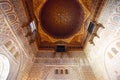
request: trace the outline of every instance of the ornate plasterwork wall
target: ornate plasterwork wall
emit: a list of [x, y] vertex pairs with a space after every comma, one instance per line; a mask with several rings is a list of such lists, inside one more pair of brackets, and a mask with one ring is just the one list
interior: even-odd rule
[[[43, 80], [49, 78], [53, 79], [50, 75], [54, 76], [55, 75], [53, 70], [66, 68], [76, 75], [75, 76], [79, 79], [86, 80], [90, 79], [93, 80], [95, 79], [94, 74], [95, 73], [98, 80], [119, 80], [120, 71], [119, 66], [120, 68], [119, 61], [120, 51], [119, 51], [120, 27], [119, 23], [120, 21], [120, 4], [119, 0], [108, 0], [106, 6], [98, 19], [98, 22], [102, 23], [105, 27], [105, 29], [100, 29], [98, 30], [98, 34], [100, 37], [100, 39], [96, 38], [94, 38], [95, 46], [92, 46], [94, 45], [88, 43], [85, 50], [87, 56], [94, 71], [94, 73], [93, 73], [89, 64], [86, 58], [85, 59], [76, 57], [74, 58], [62, 58], [64, 59], [58, 58], [49, 58], [51, 57], [43, 58], [37, 58], [34, 60], [38, 62], [35, 62], [31, 72], [28, 76], [28, 74], [30, 71], [32, 64], [32, 57], [33, 57], [32, 53], [33, 53], [31, 48], [28, 42], [28, 40], [25, 36], [26, 32], [25, 33], [24, 28], [21, 28], [21, 23], [19, 19], [20, 16], [16, 15], [17, 12], [14, 8], [13, 4], [8, 0], [3, 0], [1, 1], [0, 2], [0, 54], [4, 55], [9, 59], [11, 68], [9, 73], [8, 80], [23, 80], [30, 79], [28, 80], [39, 79]], [[17, 3], [18, 0], [13, 0]], [[79, 75], [81, 77], [78, 77], [78, 73]], [[85, 75], [90, 75], [86, 77]], [[62, 75], [59, 76], [63, 77]], [[65, 78], [62, 79], [66, 79], [66, 76]], [[89, 77], [92, 76], [92, 78]], [[18, 6], [21, 7], [23, 6]], [[70, 77], [73, 78], [75, 77]]]
[[98, 22], [103, 24], [105, 28], [105, 29], [100, 28], [97, 33], [100, 37], [100, 38], [95, 37], [94, 39], [95, 45], [93, 45], [88, 42], [85, 50], [84, 50], [89, 60], [98, 80], [119, 80], [120, 70], [119, 72], [120, 68], [119, 69], [120, 65], [120, 61], [119, 63], [120, 60], [119, 55], [120, 57], [119, 47], [120, 49], [119, 45], [120, 39], [120, 24], [119, 26], [120, 18], [120, 1], [118, 0], [108, 0], [104, 9], [103, 9], [101, 14], [99, 18], [98, 17]]
[[[40, 56], [35, 58], [33, 67], [32, 68], [31, 72], [28, 78], [28, 80], [35, 80], [33, 79], [42, 80], [57, 80], [55, 79], [60, 80], [58, 79], [65, 80], [96, 80], [96, 78], [92, 70], [86, 57], [82, 52], [78, 51], [74, 52], [74, 51], [70, 53], [75, 53], [75, 56], [74, 54], [70, 57], [72, 58], [65, 56], [67, 57], [60, 58], [62, 57], [58, 56], [54, 58], [52, 58], [48, 56]], [[68, 70], [68, 74], [65, 73], [66, 68]], [[56, 71], [57, 68], [58, 70], [58, 74], [54, 71]], [[45, 54], [45, 52], [41, 52], [44, 54]]]
[[[1, 0], [0, 3], [0, 54], [2, 54], [7, 57], [10, 63], [10, 71], [7, 79], [10, 80], [21, 80], [21, 78], [22, 78], [26, 79], [25, 78], [29, 72], [32, 65], [33, 52], [32, 51], [27, 38], [25, 37], [25, 33], [26, 33], [24, 29], [20, 27], [22, 26], [20, 25], [22, 25], [19, 19], [18, 15], [16, 15], [16, 12], [12, 3], [8, 0]], [[27, 67], [25, 67], [29, 64], [31, 66]], [[20, 6], [18, 7], [22, 7], [24, 6]], [[24, 13], [24, 10], [23, 11]]]
[[[18, 24], [22, 27], [25, 27], [23, 25], [27, 23], [28, 23], [29, 19], [28, 21], [27, 13], [25, 11], [26, 9], [24, 7], [24, 2], [23, 4], [22, 0], [9, 0], [13, 6], [14, 7], [14, 11], [15, 11], [18, 18], [19, 18], [19, 23], [21, 24]], [[21, 11], [21, 12], [20, 13], [20, 11]]]

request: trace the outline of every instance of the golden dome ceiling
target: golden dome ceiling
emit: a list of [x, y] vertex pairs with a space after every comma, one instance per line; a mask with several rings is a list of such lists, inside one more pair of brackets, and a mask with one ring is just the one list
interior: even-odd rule
[[[79, 48], [83, 47], [86, 38], [87, 32], [86, 27], [85, 27], [87, 20], [90, 15], [90, 12], [88, 7], [90, 7], [90, 5], [86, 7], [85, 5], [86, 3], [81, 0], [33, 0], [33, 5], [34, 13], [38, 22], [37, 31], [38, 34], [37, 37], [38, 40], [37, 41], [38, 47], [42, 49], [47, 47], [51, 48], [49, 47], [55, 46], [57, 42], [64, 42], [71, 50], [71, 45], [74, 48]], [[87, 0], [88, 2], [90, 1], [88, 0]], [[91, 1], [93, 0], [89, 0]]]
[[43, 6], [40, 12], [40, 20], [42, 29], [49, 35], [52, 37], [61, 39], [62, 38], [67, 38], [73, 35], [79, 31], [81, 29], [84, 18], [84, 12], [81, 5], [80, 4], [77, 0], [68, 0], [70, 1], [66, 0], [48, 0]]

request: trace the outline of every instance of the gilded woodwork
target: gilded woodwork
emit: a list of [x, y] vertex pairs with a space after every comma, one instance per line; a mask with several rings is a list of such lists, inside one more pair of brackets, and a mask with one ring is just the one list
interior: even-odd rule
[[82, 38], [85, 38], [86, 34], [85, 36], [86, 32], [86, 29], [84, 25], [85, 25], [84, 22], [86, 22], [86, 21], [90, 15], [90, 11], [89, 10], [84, 4], [85, 3], [81, 1], [83, 0], [78, 0], [79, 4], [81, 5], [84, 12], [84, 18], [82, 23], [84, 24], [81, 25], [81, 29], [76, 33], [72, 36], [67, 38], [61, 39], [57, 39], [48, 35], [42, 28], [42, 27], [39, 17], [40, 16], [39, 13], [41, 10], [43, 6], [47, 0], [36, 0], [38, 1], [34, 0], [33, 1], [34, 12], [38, 22], [38, 28], [37, 26], [39, 37], [40, 35], [40, 43], [42, 43], [47, 42], [52, 44], [58, 42], [59, 41], [63, 41], [70, 44], [75, 42], [80, 44], [77, 45], [82, 45], [84, 41], [82, 40], [86, 40]]
[[66, 0], [62, 1], [64, 0], [57, 0], [51, 1], [53, 0], [48, 0], [43, 6], [39, 13], [39, 17], [41, 25], [42, 28], [45, 33], [52, 37], [56, 39], [65, 39], [70, 37], [76, 33], [80, 30], [83, 23], [84, 17], [84, 12], [81, 5], [80, 5], [78, 1], [74, 0], [69, 0], [69, 2]]
[[[49, 33], [43, 29], [43, 25], [41, 21], [41, 17], [40, 14], [41, 16], [40, 12], [41, 12], [43, 7], [46, 3], [49, 0], [32, 0], [33, 4], [33, 10], [38, 23], [37, 29], [37, 33], [38, 33], [36, 38], [40, 38], [38, 39], [37, 40], [37, 44], [39, 48], [40, 44], [42, 47], [44, 44], [48, 44], [50, 48], [50, 45], [56, 44], [56, 42], [62, 41], [69, 45], [69, 46], [74, 44], [74, 48], [75, 46], [78, 47], [83, 47], [85, 42], [86, 42], [87, 32], [87, 26], [89, 23], [89, 21], [94, 19], [95, 20], [97, 16], [98, 18], [98, 14], [101, 9], [99, 11], [99, 8], [103, 8], [101, 6], [104, 2], [105, 1], [101, 2], [100, 0], [75, 0], [78, 1], [78, 2], [82, 8], [84, 14], [83, 18], [84, 18], [82, 22], [81, 29], [77, 29], [79, 30], [71, 36], [70, 36], [66, 38], [65, 37], [62, 33], [62, 38], [54, 38], [56, 37], [49, 35], [51, 34], [47, 34]], [[57, 20], [55, 20], [59, 22], [61, 21]], [[48, 17], [47, 15], [46, 19]], [[53, 16], [52, 14], [51, 16]], [[54, 30], [56, 30], [55, 28]]]

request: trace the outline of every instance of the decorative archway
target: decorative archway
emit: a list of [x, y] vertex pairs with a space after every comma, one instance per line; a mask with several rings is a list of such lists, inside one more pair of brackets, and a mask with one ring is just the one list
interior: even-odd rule
[[120, 38], [113, 40], [108, 46], [106, 49], [104, 57], [105, 58], [104, 62], [105, 64], [105, 68], [107, 73], [110, 80], [119, 80], [120, 78], [120, 73], [119, 72], [120, 68], [118, 67], [120, 67], [119, 62], [120, 64], [120, 49], [119, 51], [120, 45]]
[[120, 67], [119, 69], [120, 65], [120, 35], [119, 37], [120, 33], [120, 23], [119, 25], [120, 19], [120, 13], [119, 15], [120, 9], [120, 2], [115, 2], [117, 3], [113, 3], [117, 5], [113, 8], [113, 12], [110, 16], [110, 18], [109, 22], [108, 27], [114, 31], [116, 33], [112, 33], [113, 36], [110, 38], [112, 39], [107, 46], [105, 51], [104, 58], [105, 68], [109, 78], [109, 80], [120, 80]]
[[0, 55], [0, 80], [6, 80], [8, 76], [10, 68], [10, 64], [8, 58], [5, 56], [1, 54]]

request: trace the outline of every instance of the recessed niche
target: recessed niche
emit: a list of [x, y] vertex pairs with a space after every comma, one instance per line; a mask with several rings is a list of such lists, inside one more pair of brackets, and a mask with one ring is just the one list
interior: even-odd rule
[[117, 42], [116, 44], [119, 49], [120, 47], [120, 42]]
[[117, 49], [113, 47], [112, 49], [111, 49], [114, 54], [116, 55], [118, 52], [118, 50]]
[[9, 41], [5, 43], [5, 45], [7, 48], [11, 48], [10, 47], [12, 43], [13, 42]]
[[63, 74], [63, 70], [61, 69], [60, 73]]
[[58, 69], [56, 69], [55, 72], [55, 74], [58, 74]]
[[107, 53], [109, 58], [112, 59], [113, 57], [113, 55], [109, 52]]
[[69, 74], [68, 69], [63, 69], [59, 68], [61, 69], [55, 69], [55, 74]]
[[68, 70], [66, 68], [65, 70], [65, 74], [68, 74]]

